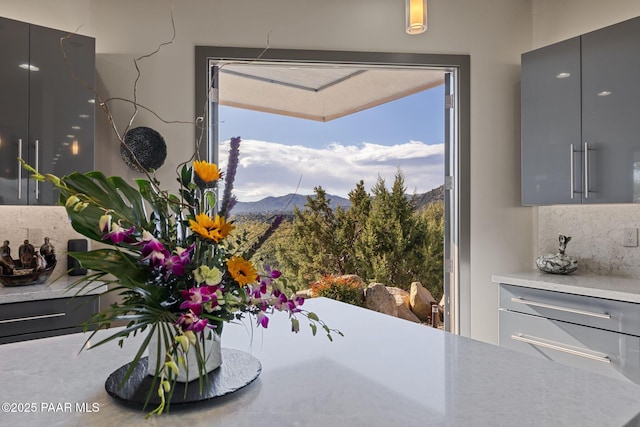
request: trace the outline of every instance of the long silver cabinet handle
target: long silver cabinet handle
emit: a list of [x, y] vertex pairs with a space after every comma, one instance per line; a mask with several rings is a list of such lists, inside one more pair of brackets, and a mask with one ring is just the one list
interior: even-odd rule
[[574, 144], [570, 144], [570, 187], [571, 191], [570, 198], [574, 200], [574, 194], [575, 190], [574, 185], [574, 158], [573, 160], [574, 154]]
[[586, 200], [589, 196], [589, 149], [588, 144], [586, 141], [584, 144], [584, 190], [583, 192]]
[[[39, 171], [39, 140], [35, 139], [35, 169]], [[35, 199], [38, 200], [39, 198], [39, 181], [35, 180]]]
[[587, 316], [600, 318], [605, 319], [611, 319], [611, 315], [607, 313], [600, 313], [588, 311], [566, 307], [549, 304], [536, 301], [533, 301], [518, 297], [512, 297], [511, 300], [513, 302], [533, 306], [551, 309], [575, 314], [579, 314]]
[[66, 313], [53, 313], [51, 314], [41, 315], [25, 317], [0, 320], [0, 324], [9, 323], [32, 320], [45, 319], [49, 318], [62, 317], [66, 316]]
[[566, 353], [594, 360], [605, 363], [611, 363], [611, 360], [607, 355], [597, 354], [572, 348], [571, 348], [555, 342], [541, 339], [536, 337], [529, 336], [519, 333], [517, 334], [512, 334], [510, 339], [523, 342], [537, 346], [552, 349]]
[[[18, 194], [17, 192], [19, 201], [22, 197], [22, 165], [20, 161], [18, 159]], [[22, 159], [22, 139], [18, 139], [18, 157]]]

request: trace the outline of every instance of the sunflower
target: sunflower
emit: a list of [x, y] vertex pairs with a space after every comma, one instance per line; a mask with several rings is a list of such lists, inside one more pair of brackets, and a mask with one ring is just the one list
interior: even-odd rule
[[216, 164], [205, 161], [193, 161], [193, 167], [195, 175], [195, 180], [197, 184], [201, 187], [213, 187], [222, 176]]
[[227, 260], [227, 268], [233, 279], [237, 282], [242, 286], [251, 283], [256, 282], [258, 274], [255, 268], [252, 263], [239, 256], [235, 256]]
[[195, 220], [189, 220], [190, 224], [190, 229], [195, 233], [206, 239], [210, 239], [218, 243], [228, 235], [235, 227], [230, 222], [226, 222], [224, 216], [216, 215], [214, 219], [213, 219], [203, 212], [197, 215]]

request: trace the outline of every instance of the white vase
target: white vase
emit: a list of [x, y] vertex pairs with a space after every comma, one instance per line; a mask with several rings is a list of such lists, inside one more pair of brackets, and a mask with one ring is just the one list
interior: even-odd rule
[[[201, 359], [205, 361], [204, 371], [208, 373], [218, 368], [222, 364], [221, 347], [221, 340], [218, 334], [209, 329], [205, 329], [205, 331], [196, 334], [198, 345], [190, 345], [185, 358], [186, 367], [179, 364], [177, 359], [175, 360], [178, 365], [179, 370], [177, 380], [179, 382], [189, 382], [199, 379], [198, 359], [197, 354], [200, 353]], [[169, 332], [171, 342], [168, 344], [172, 345], [176, 330], [175, 325], [166, 323], [163, 329], [159, 324], [156, 330], [152, 335], [147, 349], [148, 355], [148, 374], [154, 377], [156, 370], [157, 358], [159, 353], [161, 358], [161, 367], [164, 362], [164, 358], [166, 349], [164, 340], [160, 339], [160, 351], [158, 354], [158, 340], [162, 330]], [[201, 339], [204, 334], [205, 340]]]

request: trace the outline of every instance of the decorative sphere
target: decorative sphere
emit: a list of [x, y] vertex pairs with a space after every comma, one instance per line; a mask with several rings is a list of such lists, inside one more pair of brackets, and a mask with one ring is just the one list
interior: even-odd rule
[[166, 144], [162, 136], [156, 130], [146, 127], [136, 127], [127, 131], [124, 137], [124, 144], [121, 144], [120, 149], [121, 156], [123, 160], [128, 167], [139, 172], [143, 172], [157, 169], [162, 166], [166, 158], [167, 152]]

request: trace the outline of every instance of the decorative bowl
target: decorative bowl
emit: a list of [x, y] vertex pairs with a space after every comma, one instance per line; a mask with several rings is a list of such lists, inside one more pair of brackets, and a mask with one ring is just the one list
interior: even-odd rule
[[0, 275], [0, 283], [5, 286], [9, 287], [14, 286], [23, 286], [41, 284], [45, 283], [51, 275], [55, 267], [55, 261], [53, 264], [48, 266], [44, 269], [34, 271], [34, 268], [24, 269], [18, 269], [14, 270], [19, 274], [7, 275]]
[[578, 267], [578, 263], [575, 258], [562, 254], [547, 254], [539, 257], [536, 261], [536, 265], [541, 271], [553, 274], [569, 274], [575, 271]]

